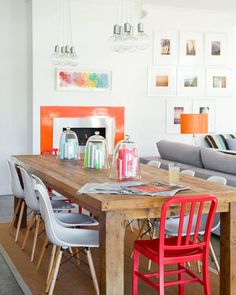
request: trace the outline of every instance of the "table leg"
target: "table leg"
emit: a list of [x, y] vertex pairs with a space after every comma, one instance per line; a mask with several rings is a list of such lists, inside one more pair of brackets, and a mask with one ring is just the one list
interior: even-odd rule
[[236, 203], [229, 203], [230, 211], [225, 213], [221, 213], [221, 219], [220, 242], [220, 295], [234, 295], [236, 291], [236, 275], [235, 277], [236, 271]]
[[104, 212], [100, 215], [99, 220], [100, 244], [99, 248], [100, 256], [100, 271], [99, 275], [100, 289], [100, 295], [124, 295], [124, 247], [125, 225], [124, 215], [119, 212]]

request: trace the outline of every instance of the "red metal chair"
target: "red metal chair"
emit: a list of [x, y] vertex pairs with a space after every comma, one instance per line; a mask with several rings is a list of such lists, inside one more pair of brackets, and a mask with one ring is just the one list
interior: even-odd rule
[[[202, 196], [183, 196], [173, 197], [163, 204], [161, 213], [159, 238], [151, 240], [141, 240], [135, 241], [134, 246], [133, 269], [133, 284], [132, 295], [138, 294], [138, 280], [141, 279], [154, 288], [158, 290], [160, 295], [164, 295], [164, 288], [168, 286], [179, 285], [179, 295], [184, 295], [184, 284], [197, 282], [203, 285], [205, 295], [211, 295], [208, 268], [209, 246], [211, 233], [211, 229], [217, 205], [217, 199], [211, 195], [204, 195]], [[169, 210], [179, 210], [179, 220], [178, 237], [165, 238], [165, 225]], [[158, 265], [158, 271], [150, 273], [143, 273], [139, 271], [139, 263], [140, 253]], [[202, 260], [202, 279], [189, 269], [185, 267], [185, 263], [198, 260]], [[201, 223], [203, 208], [207, 205], [204, 212], [208, 214], [203, 241], [198, 241], [198, 234]], [[185, 215], [189, 215], [187, 230], [186, 234], [182, 236]], [[178, 280], [174, 280], [165, 282], [163, 278], [167, 275], [174, 275], [178, 275]], [[165, 271], [165, 265], [177, 265], [177, 269], [173, 269]], [[193, 222], [194, 215], [198, 217], [196, 223]], [[158, 281], [151, 280], [153, 277]], [[187, 279], [186, 274], [189, 276]]]

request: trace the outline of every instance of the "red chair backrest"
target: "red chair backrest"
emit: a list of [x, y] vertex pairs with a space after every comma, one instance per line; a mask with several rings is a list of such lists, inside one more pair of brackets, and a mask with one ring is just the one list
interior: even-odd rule
[[[208, 246], [210, 238], [212, 225], [217, 205], [217, 200], [214, 196], [210, 195], [204, 195], [200, 196], [181, 196], [173, 197], [163, 204], [161, 213], [160, 228], [159, 249], [159, 253], [162, 257], [166, 256], [164, 254], [165, 250], [171, 250], [176, 251], [190, 249], [197, 249], [201, 247]], [[169, 210], [173, 210], [176, 209], [180, 210], [179, 217], [178, 235], [176, 239], [176, 244], [168, 244], [167, 239], [165, 241], [165, 225]], [[204, 238], [202, 242], [197, 239], [202, 218], [203, 208], [205, 207], [208, 214], [207, 221], [206, 221]], [[183, 236], [184, 219], [186, 230]], [[186, 216], [189, 217], [186, 221]]]
[[58, 148], [50, 148], [48, 149], [42, 149], [41, 154], [42, 155], [57, 155], [58, 153]]

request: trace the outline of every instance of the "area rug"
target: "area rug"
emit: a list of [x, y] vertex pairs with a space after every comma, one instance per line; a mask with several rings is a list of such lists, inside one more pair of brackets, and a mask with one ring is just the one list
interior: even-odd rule
[[[48, 248], [39, 271], [36, 270], [36, 264], [42, 243], [44, 240], [44, 234], [41, 234], [37, 245], [35, 259], [33, 263], [30, 262], [30, 257], [32, 246], [32, 233], [29, 237], [29, 241], [26, 246], [25, 251], [22, 251], [20, 247], [23, 239], [25, 230], [21, 231], [18, 242], [14, 243], [14, 232], [10, 233], [9, 230], [9, 224], [0, 224], [0, 242], [4, 248], [27, 285], [30, 289], [33, 295], [40, 295], [44, 294], [46, 278], [51, 251], [51, 247]], [[88, 267], [81, 265], [82, 268], [80, 272], [78, 268], [70, 263], [66, 263], [61, 267], [58, 279], [56, 283], [54, 295], [93, 295], [95, 294], [89, 272]], [[128, 227], [125, 242], [125, 275], [124, 280], [125, 290], [124, 294], [128, 295], [132, 294], [132, 260], [130, 256], [132, 249], [134, 240], [137, 236], [137, 232], [132, 233]], [[198, 284], [188, 284], [185, 289], [185, 295], [199, 295], [204, 294], [202, 286]], [[212, 294], [219, 295], [219, 276], [211, 272], [210, 274]], [[142, 282], [139, 285], [139, 295], [157, 295], [156, 291]], [[92, 253], [97, 272], [99, 268], [99, 250], [92, 250]], [[178, 295], [178, 287], [167, 287], [164, 295]], [[148, 261], [141, 258], [141, 270], [146, 271], [147, 269]], [[196, 265], [193, 263], [192, 268], [196, 269]], [[155, 266], [152, 266], [152, 270], [155, 270]], [[0, 295], [4, 295], [0, 291]], [[14, 293], [8, 295], [15, 295]]]
[[16, 268], [4, 249], [0, 243], [0, 294], [3, 295], [11, 294], [12, 295], [30, 295], [32, 294], [30, 290], [24, 281], [22, 277]]

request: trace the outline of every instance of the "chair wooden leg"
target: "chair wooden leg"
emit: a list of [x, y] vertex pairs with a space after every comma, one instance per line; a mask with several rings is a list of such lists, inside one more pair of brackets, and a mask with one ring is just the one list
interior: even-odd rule
[[30, 231], [34, 223], [35, 219], [35, 213], [34, 211], [30, 220], [29, 227], [28, 225], [27, 229], [22, 245], [21, 250], [24, 250], [26, 243], [27, 242]]
[[131, 232], [135, 232], [134, 231], [132, 224], [133, 220], [128, 220], [128, 225], [130, 228]]
[[[54, 244], [52, 248], [51, 255], [49, 265], [47, 278], [46, 283], [48, 285], [53, 266], [56, 252], [57, 246], [55, 245]], [[48, 286], [47, 285], [46, 287], [46, 291], [47, 289], [47, 286], [48, 287], [48, 290], [49, 288], [49, 286]]]
[[36, 216], [36, 226], [35, 231], [33, 244], [31, 256], [31, 262], [33, 262], [34, 258], [35, 250], [38, 236], [40, 221], [41, 223], [41, 217], [37, 215]]
[[94, 284], [94, 288], [96, 293], [96, 295], [99, 295], [100, 294], [99, 289], [97, 278], [95, 270], [93, 261], [90, 249], [87, 249], [86, 254], [87, 252], [87, 258], [91, 274], [93, 283]]
[[23, 200], [21, 204], [21, 207], [18, 221], [16, 233], [15, 240], [16, 243], [18, 240], [20, 228], [23, 216], [24, 209], [25, 205], [25, 201]]
[[[154, 226], [152, 233], [150, 237], [150, 239], [155, 239], [156, 237], [156, 235], [157, 227], [155, 223]], [[148, 270], [152, 269], [151, 268], [152, 262], [150, 259], [148, 265]]]
[[202, 272], [201, 267], [200, 261], [198, 261], [200, 260], [196, 261], [197, 267], [197, 272], [200, 274]]
[[61, 248], [56, 258], [55, 268], [53, 272], [53, 275], [52, 280], [50, 286], [49, 293], [47, 294], [52, 295], [54, 290], [54, 289], [58, 273], [61, 261], [62, 255], [62, 250]]
[[212, 256], [214, 263], [216, 267], [216, 269], [219, 275], [220, 273], [220, 267], [217, 259], [213, 248], [211, 243], [210, 241], [209, 246], [210, 252]]
[[37, 262], [36, 269], [37, 270], [38, 270], [41, 264], [43, 257], [45, 253], [45, 251], [47, 247], [47, 246], [49, 243], [49, 241], [47, 237], [45, 237], [43, 245], [41, 249], [41, 251]]
[[12, 230], [14, 226], [16, 219], [18, 213], [20, 209], [22, 201], [22, 199], [17, 199], [17, 205], [14, 211], [13, 217], [12, 221], [10, 225], [10, 230]]

